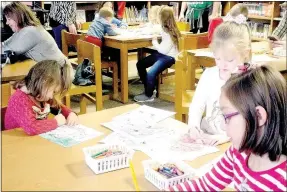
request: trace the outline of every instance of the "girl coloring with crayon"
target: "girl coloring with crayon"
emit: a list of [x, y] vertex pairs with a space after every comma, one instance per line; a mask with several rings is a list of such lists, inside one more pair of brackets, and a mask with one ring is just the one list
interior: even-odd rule
[[[5, 129], [23, 128], [24, 132], [29, 135], [36, 135], [50, 131], [57, 128], [57, 127], [65, 124], [70, 125], [74, 125], [78, 123], [78, 116], [68, 108], [60, 103], [55, 99], [55, 95], [62, 95], [70, 88], [72, 79], [71, 78], [71, 70], [69, 65], [65, 63], [62, 67], [57, 61], [51, 60], [45, 60], [40, 62], [31, 68], [27, 76], [22, 80], [14, 84], [15, 93], [10, 97], [5, 116]], [[47, 119], [50, 112], [56, 116], [52, 119]]]
[[[159, 45], [157, 38], [154, 36], [152, 43], [155, 48], [157, 52], [150, 55], [137, 62], [137, 67], [139, 75], [141, 80], [144, 85], [145, 90], [143, 94], [138, 95], [134, 97], [134, 100], [138, 102], [145, 102], [154, 100], [153, 93], [156, 87], [157, 77], [161, 72], [170, 67], [175, 63], [175, 56], [178, 54], [180, 33], [177, 27], [173, 13], [173, 9], [165, 5], [160, 12], [159, 16], [162, 29], [161, 35], [162, 37], [162, 41]], [[150, 71], [145, 70], [150, 67]]]
[[287, 185], [286, 173], [287, 169], [287, 90], [286, 81], [280, 73], [271, 67], [264, 65], [247, 71], [242, 74], [237, 74], [230, 78], [223, 87], [220, 99], [220, 108], [223, 114], [224, 120], [224, 127], [228, 136], [231, 138], [232, 146], [227, 150], [222, 158], [216, 163], [212, 169], [201, 178], [179, 184], [170, 188], [171, 191], [221, 191], [233, 181], [237, 191], [287, 191]]
[[[214, 138], [219, 141], [216, 144], [228, 141], [226, 134], [221, 128], [223, 120], [219, 107], [219, 97], [221, 92], [221, 88], [230, 77], [232, 73], [236, 72], [239, 68], [244, 67], [244, 63], [250, 63], [252, 54], [251, 51], [251, 38], [249, 28], [247, 25], [246, 20], [232, 21], [228, 21], [223, 23], [217, 27], [214, 33], [212, 42], [210, 46], [214, 56], [216, 64], [216, 66], [206, 69], [202, 75], [196, 88], [196, 90], [189, 108], [188, 124], [190, 128], [189, 133], [185, 136], [187, 140], [193, 140], [205, 143], [204, 138], [209, 136]], [[213, 139], [206, 139], [207, 142], [212, 141], [214, 145]], [[203, 117], [204, 112], [205, 112], [205, 116]], [[214, 136], [218, 136], [218, 139]]]

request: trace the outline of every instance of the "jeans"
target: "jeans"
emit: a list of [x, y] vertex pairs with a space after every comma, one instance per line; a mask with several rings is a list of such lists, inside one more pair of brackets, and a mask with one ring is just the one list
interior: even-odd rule
[[[150, 55], [137, 62], [137, 67], [138, 73], [142, 82], [143, 82], [145, 89], [145, 95], [149, 97], [153, 96], [153, 90], [154, 92], [157, 82], [157, 76], [166, 69], [170, 67], [175, 63], [175, 59], [173, 57], [162, 54], [157, 52]], [[151, 67], [149, 71], [145, 70], [149, 67]]]
[[61, 31], [63, 30], [67, 30], [68, 32], [68, 27], [65, 27], [67, 26], [61, 24], [61, 25], [56, 26], [58, 27], [53, 27], [52, 29], [54, 34], [55, 40], [57, 44], [59, 49], [62, 51], [62, 44]]

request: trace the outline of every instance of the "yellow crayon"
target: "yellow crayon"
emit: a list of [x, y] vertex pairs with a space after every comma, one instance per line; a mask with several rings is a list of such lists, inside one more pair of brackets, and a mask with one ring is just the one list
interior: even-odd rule
[[135, 190], [139, 192], [140, 191], [139, 188], [136, 176], [134, 169], [134, 167], [131, 160], [129, 162], [132, 175], [134, 185], [135, 189]]

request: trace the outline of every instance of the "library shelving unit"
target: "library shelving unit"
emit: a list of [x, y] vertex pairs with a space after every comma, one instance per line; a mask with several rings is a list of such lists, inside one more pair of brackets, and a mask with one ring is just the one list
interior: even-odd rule
[[[223, 15], [226, 15], [229, 10], [237, 3], [244, 3], [248, 6], [257, 6], [264, 4], [263, 6], [267, 6], [268, 7], [264, 8], [264, 11], [269, 11], [269, 14], [260, 15], [258, 14], [249, 14], [248, 17], [249, 22], [260, 23], [268, 24], [269, 26], [268, 36], [269, 35], [271, 35], [274, 30], [282, 19], [280, 15], [280, 6], [278, 6], [282, 3], [284, 3], [284, 1], [272, 1], [256, 2], [252, 1], [253, 2], [241, 1], [235, 1], [233, 2], [227, 2], [224, 8], [223, 9]], [[252, 40], [255, 41], [263, 41], [267, 40], [266, 38], [258, 37], [252, 37]]]

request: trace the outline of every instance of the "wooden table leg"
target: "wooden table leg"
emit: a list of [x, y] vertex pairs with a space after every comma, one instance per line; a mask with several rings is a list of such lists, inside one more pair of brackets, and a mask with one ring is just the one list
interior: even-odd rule
[[120, 51], [121, 67], [121, 97], [122, 103], [127, 103], [128, 101], [128, 51], [127, 44], [122, 44]]

